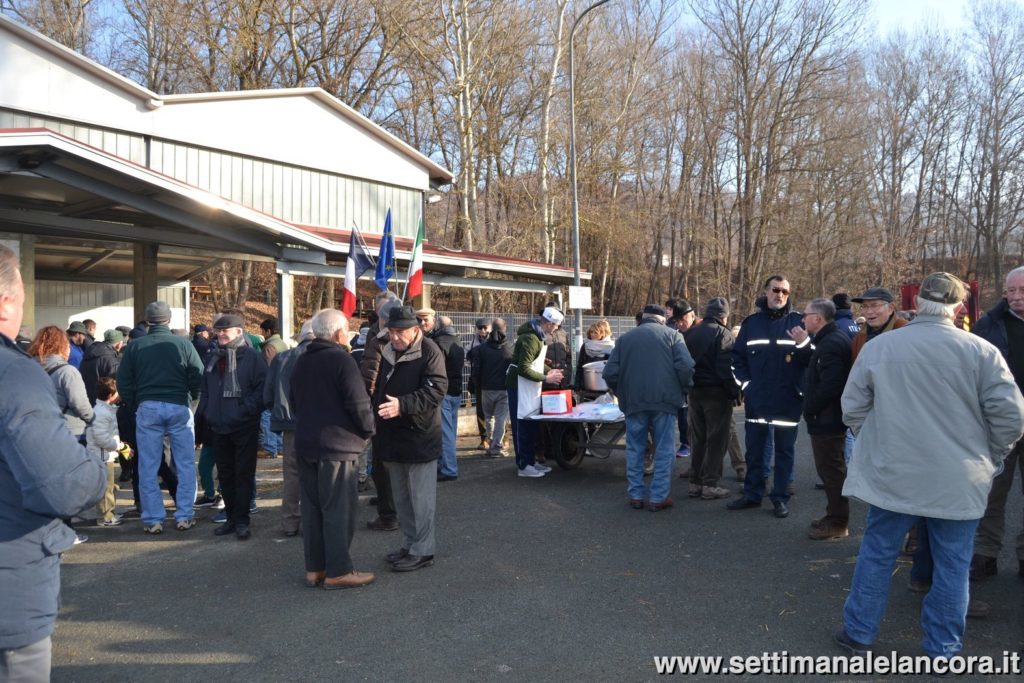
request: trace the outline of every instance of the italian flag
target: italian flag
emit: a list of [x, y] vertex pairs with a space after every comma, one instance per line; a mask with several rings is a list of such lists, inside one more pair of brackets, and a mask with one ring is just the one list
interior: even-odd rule
[[417, 234], [410, 259], [406, 289], [406, 297], [410, 300], [422, 294], [423, 290], [423, 250], [424, 228], [423, 220], [421, 215]]

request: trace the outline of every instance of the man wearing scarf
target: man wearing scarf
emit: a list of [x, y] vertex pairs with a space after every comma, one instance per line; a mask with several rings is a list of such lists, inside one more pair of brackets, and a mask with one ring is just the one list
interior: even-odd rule
[[235, 313], [224, 313], [214, 323], [218, 347], [211, 355], [203, 375], [202, 396], [198, 410], [204, 417], [212, 435], [227, 521], [214, 532], [219, 536], [234, 533], [239, 541], [250, 538], [250, 514], [249, 505], [253, 492], [260, 415], [264, 409], [263, 390], [267, 367], [262, 355], [246, 343], [243, 317]]

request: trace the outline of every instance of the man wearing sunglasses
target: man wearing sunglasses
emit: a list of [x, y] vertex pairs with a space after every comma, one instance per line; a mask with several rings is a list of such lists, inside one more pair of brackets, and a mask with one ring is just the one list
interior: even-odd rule
[[787, 518], [790, 494], [787, 490], [793, 468], [797, 430], [803, 407], [802, 385], [804, 371], [812, 353], [811, 342], [802, 328], [802, 314], [792, 310], [789, 282], [783, 275], [774, 275], [766, 280], [762, 299], [758, 301], [760, 310], [744, 319], [732, 350], [732, 371], [745, 395], [747, 469], [742, 496], [727, 505], [730, 510], [760, 508], [766, 487], [764, 474], [768, 465], [764, 450], [771, 429], [774, 433], [774, 483], [770, 496], [776, 518]]

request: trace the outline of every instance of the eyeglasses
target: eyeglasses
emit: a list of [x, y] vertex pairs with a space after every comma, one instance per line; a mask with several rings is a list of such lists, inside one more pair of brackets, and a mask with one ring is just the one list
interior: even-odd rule
[[417, 319], [420, 324], [424, 324], [428, 322], [428, 319], [426, 318], [418, 317]]
[[864, 310], [871, 310], [880, 309], [884, 307], [889, 305], [888, 302], [879, 301], [872, 303], [864, 303], [860, 306]]
[[772, 287], [772, 292], [776, 294], [782, 294], [787, 297], [791, 292], [787, 289], [776, 287]]

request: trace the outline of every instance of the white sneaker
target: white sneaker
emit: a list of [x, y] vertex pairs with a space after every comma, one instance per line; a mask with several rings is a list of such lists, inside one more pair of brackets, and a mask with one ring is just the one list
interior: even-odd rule
[[518, 470], [518, 476], [520, 477], [535, 478], [542, 477], [546, 474], [533, 465], [527, 465], [526, 467]]
[[539, 471], [545, 474], [552, 471], [552, 468], [543, 464], [539, 463], [534, 463], [533, 467]]

